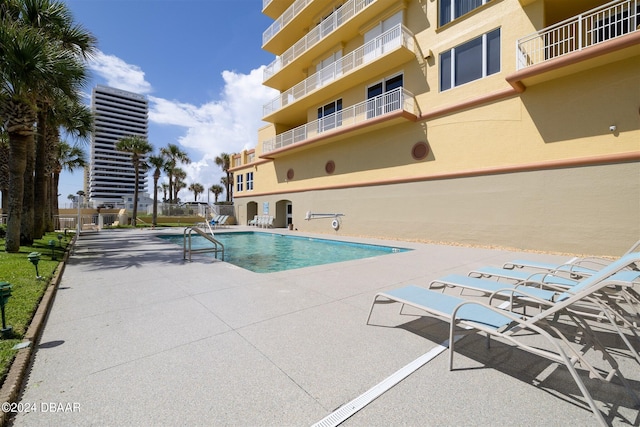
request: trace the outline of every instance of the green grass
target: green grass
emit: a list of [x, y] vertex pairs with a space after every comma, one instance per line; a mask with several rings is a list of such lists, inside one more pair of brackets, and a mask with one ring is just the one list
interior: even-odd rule
[[[5, 240], [0, 238], [0, 282], [8, 282], [12, 287], [11, 294], [5, 306], [5, 315], [6, 325], [13, 328], [12, 337], [0, 339], [0, 376], [3, 380], [17, 351], [12, 349], [17, 343], [21, 342], [37, 309], [39, 303], [63, 255], [64, 251], [73, 235], [68, 235], [59, 242], [57, 233], [48, 233], [41, 239], [36, 240], [32, 246], [21, 246], [19, 253], [5, 253]], [[41, 256], [38, 265], [38, 272], [42, 279], [37, 280], [35, 266], [26, 257], [32, 252], [40, 252]], [[48, 244], [50, 240], [54, 241], [57, 260], [52, 260], [52, 250]]]

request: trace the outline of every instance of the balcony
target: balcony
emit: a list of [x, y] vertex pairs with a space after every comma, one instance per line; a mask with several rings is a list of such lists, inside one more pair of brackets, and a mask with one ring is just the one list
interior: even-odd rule
[[287, 7], [291, 4], [291, 0], [263, 0], [262, 13], [274, 19], [283, 14]]
[[408, 91], [401, 87], [323, 117], [317, 120], [287, 131], [263, 142], [263, 158], [274, 158], [284, 153], [290, 153], [309, 144], [327, 143], [340, 138], [346, 131], [354, 134], [372, 131], [381, 126], [387, 126], [394, 121], [417, 121], [414, 96]]
[[[297, 61], [304, 62], [305, 57], [309, 63], [313, 57], [322, 54], [329, 46], [336, 45], [359, 35], [360, 26], [365, 25], [383, 11], [399, 0], [350, 0], [292, 45], [271, 63], [265, 67], [263, 74], [263, 84], [283, 91], [283, 86], [292, 80], [293, 76], [281, 76], [281, 71]], [[308, 65], [305, 63], [301, 68]]]
[[[321, 13], [326, 7], [326, 2], [315, 2], [312, 0], [297, 0], [280, 14], [268, 28], [263, 32], [262, 41], [262, 45], [263, 49], [277, 54], [282, 52], [290, 46], [291, 40], [297, 40], [304, 35], [304, 27], [308, 27], [308, 23]], [[298, 19], [298, 22], [304, 22], [305, 25], [289, 25], [294, 19]]]
[[583, 50], [637, 31], [640, 23], [640, 0], [617, 0], [544, 29], [517, 41], [517, 69], [519, 70]]
[[[339, 79], [348, 79], [358, 82], [359, 76], [355, 75], [358, 71], [362, 71], [366, 66], [375, 62], [382, 57], [386, 57], [384, 63], [393, 67], [415, 58], [415, 47], [412, 33], [400, 24], [391, 29], [319, 71], [298, 84], [282, 93], [271, 101], [263, 106], [263, 116], [265, 121], [272, 121], [273, 117], [268, 117], [277, 111], [311, 94], [315, 91], [329, 85]], [[299, 110], [306, 110], [315, 100], [308, 100], [304, 106], [300, 106]], [[333, 95], [323, 90], [321, 95], [324, 99]], [[374, 72], [368, 70], [366, 75], [374, 75], [379, 74], [378, 69]], [[388, 57], [395, 53], [399, 56], [389, 59]], [[281, 119], [277, 121], [288, 121]]]

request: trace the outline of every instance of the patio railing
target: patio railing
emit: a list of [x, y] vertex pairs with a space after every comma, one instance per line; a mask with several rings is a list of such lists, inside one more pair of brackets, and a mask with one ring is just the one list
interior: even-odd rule
[[[263, 80], [267, 80], [281, 69], [297, 58], [322, 39], [332, 33], [332, 32], [376, 0], [349, 0], [335, 12], [325, 19], [302, 38], [298, 41], [273, 62], [265, 67], [263, 74]], [[263, 34], [263, 44], [265, 43]]]
[[263, 153], [267, 153], [308, 139], [332, 130], [361, 123], [392, 112], [403, 110], [415, 114], [414, 96], [408, 91], [400, 87], [357, 104], [285, 132], [263, 142]]
[[413, 35], [401, 23], [384, 33], [317, 72], [298, 84], [282, 93], [271, 101], [263, 106], [263, 116], [266, 116], [291, 103], [305, 96], [311, 92], [332, 82], [344, 75], [372, 61], [385, 55], [401, 46], [414, 50]]
[[640, 0], [616, 0], [522, 38], [517, 41], [517, 66], [518, 70], [555, 58], [581, 50], [585, 48], [637, 31], [640, 23]]

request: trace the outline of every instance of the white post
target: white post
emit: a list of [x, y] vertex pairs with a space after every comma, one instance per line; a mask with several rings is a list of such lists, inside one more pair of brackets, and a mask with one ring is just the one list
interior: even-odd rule
[[78, 197], [77, 200], [78, 209], [77, 220], [77, 237], [81, 236], [80, 235], [81, 229], [81, 205], [82, 197], [85, 193], [83, 191], [79, 191], [76, 193]]

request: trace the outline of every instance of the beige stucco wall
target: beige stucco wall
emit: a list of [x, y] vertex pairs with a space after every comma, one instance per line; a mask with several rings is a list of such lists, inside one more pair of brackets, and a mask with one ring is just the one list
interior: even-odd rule
[[[265, 201], [271, 214], [277, 216], [276, 224], [285, 225], [280, 211], [287, 199], [294, 204], [294, 225], [301, 230], [332, 233], [329, 220], [304, 221], [305, 212], [345, 213], [339, 233], [361, 235], [490, 244], [532, 249], [617, 255], [640, 238], [640, 168], [637, 161], [640, 150], [640, 63], [637, 56], [625, 59], [608, 55], [603, 61], [584, 61], [562, 70], [563, 74], [537, 76], [522, 93], [517, 93], [505, 79], [516, 71], [515, 39], [534, 31], [563, 10], [547, 11], [543, 1], [526, 2], [495, 0], [446, 26], [437, 27], [437, 2], [413, 1], [406, 3], [405, 23], [414, 34], [418, 47], [415, 60], [387, 68], [383, 74], [369, 73], [359, 86], [352, 84], [339, 93], [344, 109], [366, 98], [366, 86], [380, 79], [403, 71], [405, 88], [417, 96], [416, 121], [407, 120], [342, 135], [329, 142], [320, 140], [297, 152], [287, 153], [273, 160], [259, 159], [263, 141], [297, 124], [268, 125], [260, 130], [255, 163], [233, 169], [236, 175], [254, 171], [254, 189], [234, 193], [239, 224], [247, 222], [247, 202], [261, 215]], [[500, 26], [502, 72], [443, 92], [439, 92], [439, 53]], [[431, 150], [426, 158], [417, 160], [411, 156], [413, 145], [425, 141]], [[309, 122], [317, 119], [317, 107], [337, 98], [333, 95], [304, 111]], [[345, 42], [345, 53], [362, 43], [361, 35]], [[490, 101], [469, 106], [461, 104], [501, 93]], [[329, 175], [324, 169], [328, 161], [335, 162], [335, 171]], [[288, 170], [293, 170], [293, 179], [286, 178]]]
[[[521, 166], [549, 162], [640, 152], [640, 121], [637, 92], [632, 89], [640, 86], [640, 64], [633, 58], [536, 85], [522, 94], [461, 111], [418, 122], [409, 121], [356, 136], [348, 135], [342, 139], [328, 144], [314, 144], [300, 152], [278, 158], [271, 162], [259, 163], [238, 169], [234, 173], [254, 172], [254, 193], [286, 192], [404, 178], [427, 177], [436, 175]], [[412, 146], [419, 141], [427, 142], [431, 152], [425, 160], [414, 160], [411, 155]], [[325, 164], [330, 160], [335, 162], [335, 172], [330, 175], [325, 172]], [[288, 169], [294, 170], [294, 178], [287, 181], [286, 176]], [[609, 130], [611, 124], [617, 127], [616, 133]]]
[[[491, 175], [485, 176], [355, 188], [314, 191], [236, 199], [236, 208], [240, 224], [246, 223], [246, 207], [248, 202], [258, 202], [258, 214], [262, 213], [263, 202], [268, 202], [270, 214], [276, 215], [276, 202], [289, 199], [293, 205], [293, 224], [297, 230], [335, 235], [375, 236], [394, 239], [454, 242], [595, 255], [618, 255], [626, 251], [640, 236], [640, 162], [619, 164]], [[331, 229], [331, 219], [304, 220], [307, 211], [315, 213], [342, 213], [338, 232]]]

